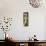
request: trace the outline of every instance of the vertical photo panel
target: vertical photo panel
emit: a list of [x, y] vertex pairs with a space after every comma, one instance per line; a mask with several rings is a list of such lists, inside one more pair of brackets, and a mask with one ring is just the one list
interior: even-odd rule
[[28, 14], [30, 13], [26, 12], [23, 12], [23, 22], [24, 26], [28, 26], [29, 25], [28, 20]]

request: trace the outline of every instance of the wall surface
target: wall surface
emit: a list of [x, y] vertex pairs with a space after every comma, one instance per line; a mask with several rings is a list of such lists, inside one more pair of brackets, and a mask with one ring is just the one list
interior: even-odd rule
[[[4, 16], [8, 17], [12, 17], [13, 18], [12, 23], [12, 27], [11, 25], [10, 31], [7, 32], [11, 34], [9, 35], [11, 35], [15, 38], [14, 39], [16, 38], [16, 40], [28, 40], [30, 36], [31, 37], [35, 34], [36, 34], [38, 39], [41, 40], [46, 40], [46, 27], [45, 29], [46, 25], [46, 8], [41, 8], [43, 7], [37, 8], [30, 7], [32, 6], [29, 4], [29, 0], [0, 0], [0, 18], [1, 20]], [[23, 22], [23, 12], [29, 12], [29, 26], [28, 27], [24, 27]], [[2, 37], [4, 33], [2, 32], [4, 31], [0, 31], [0, 36], [1, 34], [0, 39], [4, 39], [4, 37]], [[1, 29], [0, 28], [0, 30], [1, 30]], [[2, 33], [3, 33], [3, 34], [2, 35]]]

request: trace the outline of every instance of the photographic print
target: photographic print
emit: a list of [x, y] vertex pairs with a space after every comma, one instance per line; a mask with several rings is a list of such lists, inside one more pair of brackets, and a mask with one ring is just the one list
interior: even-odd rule
[[28, 12], [24, 12], [23, 15], [23, 22], [24, 26], [28, 26], [29, 25], [28, 22]]

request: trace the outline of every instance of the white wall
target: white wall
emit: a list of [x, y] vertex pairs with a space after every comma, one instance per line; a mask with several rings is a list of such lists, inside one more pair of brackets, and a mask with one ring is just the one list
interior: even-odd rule
[[[45, 27], [46, 23], [45, 21], [46, 21], [45, 19], [46, 17], [45, 18], [46, 12], [46, 8], [32, 8], [29, 3], [29, 0], [0, 0], [0, 15], [1, 17], [5, 16], [8, 17], [6, 16], [11, 17], [13, 17], [12, 27], [11, 27], [10, 31], [8, 31], [10, 34], [18, 40], [26, 40], [30, 37], [31, 37], [35, 34], [36, 34], [38, 39], [41, 40], [42, 40], [46, 39], [45, 37], [46, 37], [45, 33], [46, 34], [45, 32], [46, 30], [45, 28], [46, 26]], [[27, 11], [29, 12], [29, 26], [28, 27], [24, 27], [23, 24], [23, 12], [24, 12]], [[1, 38], [0, 39], [2, 39], [2, 35]]]

